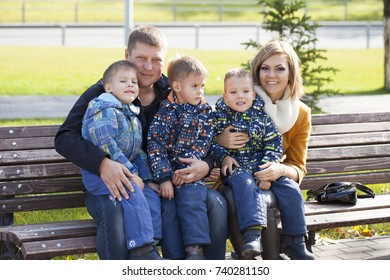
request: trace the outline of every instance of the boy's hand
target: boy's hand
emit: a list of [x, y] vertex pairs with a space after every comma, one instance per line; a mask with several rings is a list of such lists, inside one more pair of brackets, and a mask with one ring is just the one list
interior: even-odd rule
[[239, 163], [233, 158], [229, 156], [227, 156], [223, 159], [222, 164], [221, 171], [224, 176], [227, 176], [227, 170], [231, 176], [233, 172], [233, 166], [240, 167]]
[[128, 178], [141, 188], [141, 190], [144, 190], [144, 185], [143, 181], [137, 174], [133, 174], [131, 178]]
[[259, 188], [263, 190], [268, 190], [271, 186], [271, 181], [266, 181], [262, 180], [264, 181], [258, 181], [258, 183], [257, 183]]
[[163, 197], [170, 200], [170, 199], [174, 198], [174, 189], [173, 185], [171, 181], [166, 181], [161, 184], [160, 183], [161, 194]]
[[160, 186], [158, 184], [154, 183], [148, 183], [149, 187], [152, 188], [160, 197], [161, 193]]

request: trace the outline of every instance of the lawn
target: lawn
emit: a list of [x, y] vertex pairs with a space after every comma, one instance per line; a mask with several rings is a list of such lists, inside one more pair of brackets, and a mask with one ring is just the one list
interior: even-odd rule
[[[79, 95], [89, 86], [100, 78], [105, 68], [115, 60], [124, 58], [124, 50], [119, 48], [53, 47], [24, 47], [0, 46], [0, 73], [1, 77], [0, 90], [0, 95]], [[328, 60], [318, 61], [325, 66], [332, 66], [339, 70], [336, 74], [332, 76], [333, 81], [328, 86], [339, 90], [341, 94], [382, 93], [387, 92], [383, 89], [384, 77], [383, 62], [384, 58], [383, 49], [341, 50], [328, 50], [324, 53]], [[255, 50], [230, 51], [218, 50], [212, 51], [169, 49], [166, 59], [168, 61], [178, 53], [192, 55], [200, 59], [205, 65], [209, 73], [206, 85], [206, 94], [215, 95], [221, 94], [224, 74], [229, 68], [239, 66], [252, 58]]]

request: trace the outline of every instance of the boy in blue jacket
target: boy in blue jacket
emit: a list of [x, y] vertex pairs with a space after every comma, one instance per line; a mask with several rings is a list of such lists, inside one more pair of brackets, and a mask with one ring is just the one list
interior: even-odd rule
[[[148, 259], [157, 260], [162, 259], [155, 250], [145, 250], [145, 246], [151, 248], [156, 239], [161, 239], [161, 226], [160, 201], [158, 196], [151, 187], [153, 180], [146, 156], [142, 149], [142, 129], [140, 121], [137, 117], [140, 109], [131, 103], [137, 98], [139, 92], [136, 66], [127, 60], [120, 60], [110, 65], [103, 74], [103, 84], [106, 92], [90, 101], [82, 122], [82, 136], [108, 154], [112, 160], [122, 163], [133, 174], [129, 178], [132, 187], [128, 192], [128, 199], [123, 198], [121, 202], [123, 207], [124, 223], [127, 247], [129, 251], [129, 259]], [[97, 196], [111, 196], [101, 177], [84, 169], [81, 169], [83, 184], [90, 193]], [[113, 203], [118, 202], [112, 196]]]
[[261, 165], [267, 162], [280, 162], [282, 154], [282, 138], [271, 119], [263, 110], [264, 104], [263, 100], [255, 94], [252, 75], [243, 68], [233, 68], [226, 73], [224, 81], [224, 95], [216, 102], [215, 124], [214, 122], [215, 139], [227, 126], [232, 126], [234, 131], [249, 134], [249, 141], [241, 149], [226, 149], [213, 140], [211, 152], [215, 159], [217, 166], [221, 168], [221, 181], [232, 188], [234, 200], [236, 206], [239, 228], [244, 237], [244, 244], [242, 248], [242, 254], [245, 258], [252, 259], [261, 254], [261, 230], [267, 226], [267, 208], [265, 195], [263, 191], [269, 189], [271, 185], [270, 181], [256, 182], [255, 175]]
[[210, 244], [210, 233], [208, 221], [206, 200], [207, 188], [203, 180], [198, 180], [192, 183], [173, 184], [175, 171], [187, 167], [178, 158], [188, 158], [203, 159], [207, 154], [211, 144], [213, 129], [213, 118], [211, 106], [206, 103], [202, 104], [207, 73], [206, 69], [197, 59], [187, 56], [183, 56], [171, 61], [168, 66], [168, 81], [172, 88], [173, 102], [167, 101], [162, 103], [151, 124], [148, 135], [148, 154], [155, 181], [159, 184], [163, 199], [175, 199], [176, 207], [176, 215], [180, 224], [187, 260], [200, 260], [205, 259], [202, 246]]

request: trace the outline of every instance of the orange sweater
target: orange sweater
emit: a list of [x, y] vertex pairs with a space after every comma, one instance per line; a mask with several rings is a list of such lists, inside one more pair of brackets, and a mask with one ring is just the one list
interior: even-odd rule
[[300, 101], [299, 113], [297, 120], [291, 129], [287, 132], [282, 135], [283, 139], [283, 151], [284, 149], [283, 163], [295, 169], [298, 173], [299, 178], [298, 183], [300, 184], [307, 172], [306, 167], [306, 163], [308, 144], [310, 136], [311, 126], [311, 109], [307, 105]]

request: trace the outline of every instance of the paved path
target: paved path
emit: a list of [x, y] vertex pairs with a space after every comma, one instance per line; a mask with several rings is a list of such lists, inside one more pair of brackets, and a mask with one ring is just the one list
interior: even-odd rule
[[[15, 119], [38, 118], [65, 118], [79, 96], [0, 96], [0, 119]], [[319, 105], [325, 112], [332, 113], [379, 112], [390, 111], [390, 94], [384, 94], [386, 95], [354, 96], [347, 96], [325, 97], [320, 100]], [[206, 96], [209, 103], [213, 105], [219, 96], [212, 95], [214, 96]]]

